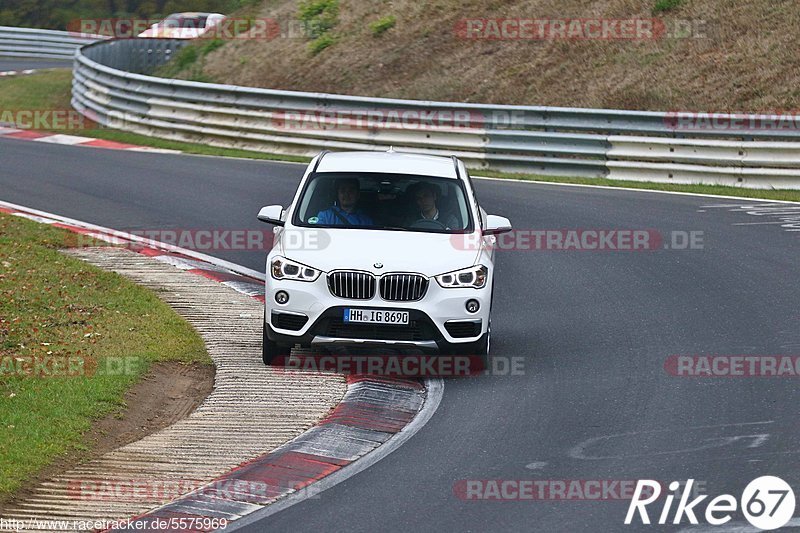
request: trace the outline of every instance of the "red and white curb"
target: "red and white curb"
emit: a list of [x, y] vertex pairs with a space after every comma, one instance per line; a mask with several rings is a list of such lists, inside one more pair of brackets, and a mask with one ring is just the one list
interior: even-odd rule
[[27, 70], [16, 71], [18, 70], [4, 71], [0, 72], [0, 77], [5, 77], [21, 75], [26, 75], [36, 73], [38, 69], [25, 69]]
[[[402, 379], [357, 375], [348, 377], [348, 388], [343, 400], [316, 426], [269, 453], [243, 464], [214, 481], [159, 508], [130, 520], [127, 528], [113, 531], [155, 531], [165, 531], [163, 524], [173, 518], [241, 520], [241, 525], [259, 520], [326, 490], [374, 464], [400, 446], [428, 422], [437, 409], [443, 394], [443, 382], [435, 378], [421, 382]], [[134, 251], [219, 282], [264, 302], [264, 274], [207, 255], [80, 221], [6, 202], [0, 201], [0, 212], [6, 213], [62, 228], [113, 244], [123, 244]], [[210, 523], [203, 520], [191, 520], [193, 524]], [[203, 530], [182, 528], [183, 532]], [[260, 487], [257, 492], [248, 489], [254, 486]]]
[[[317, 487], [315, 483], [328, 480], [338, 482], [362, 470], [348, 470], [348, 466], [355, 466], [403, 432], [419, 414], [427, 400], [425, 389], [421, 383], [402, 380], [379, 380], [366, 376], [353, 376], [348, 379], [348, 389], [341, 403], [315, 427], [275, 450], [243, 465], [209, 484], [162, 507], [130, 521], [126, 527], [112, 531], [163, 531], [157, 524], [169, 523], [171, 519], [188, 519], [188, 523], [207, 523], [213, 518], [226, 520], [230, 523], [249, 515], [252, 521], [264, 518], [273, 513], [270, 504], [285, 502], [276, 511], [318, 494], [333, 484]], [[339, 480], [331, 479], [337, 473], [347, 476]], [[281, 500], [290, 495], [296, 495], [294, 499]], [[259, 486], [258, 491], [250, 490], [254, 486]]]
[[132, 151], [168, 154], [176, 154], [181, 152], [177, 150], [162, 149], [135, 145], [113, 141], [82, 136], [52, 133], [4, 126], [0, 124], [0, 135], [1, 137], [65, 145], [97, 148]]
[[94, 239], [116, 245], [122, 245], [131, 250], [174, 266], [225, 284], [238, 292], [246, 294], [264, 302], [264, 274], [200, 253], [126, 233], [6, 202], [0, 200], [0, 212], [11, 214], [78, 233]]

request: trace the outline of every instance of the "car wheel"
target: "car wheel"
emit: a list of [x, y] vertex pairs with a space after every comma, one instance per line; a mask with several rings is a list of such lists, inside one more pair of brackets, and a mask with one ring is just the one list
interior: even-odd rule
[[265, 365], [272, 365], [276, 358], [286, 357], [290, 355], [291, 348], [282, 346], [269, 339], [267, 332], [268, 325], [264, 321], [263, 326], [262, 360]]

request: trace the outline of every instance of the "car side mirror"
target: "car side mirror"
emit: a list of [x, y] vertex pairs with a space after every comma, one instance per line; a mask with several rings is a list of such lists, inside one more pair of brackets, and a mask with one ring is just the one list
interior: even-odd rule
[[258, 218], [260, 221], [280, 226], [284, 226], [285, 222], [282, 218], [283, 214], [283, 207], [280, 205], [272, 205], [263, 207], [258, 214]]
[[483, 235], [496, 235], [512, 231], [512, 226], [510, 222], [507, 218], [495, 215], [487, 215], [487, 221], [485, 229], [483, 231]]

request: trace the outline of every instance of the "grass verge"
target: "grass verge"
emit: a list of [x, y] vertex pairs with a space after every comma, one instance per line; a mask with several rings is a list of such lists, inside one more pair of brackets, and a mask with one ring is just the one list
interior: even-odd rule
[[[0, 110], [13, 109], [37, 109], [46, 110], [70, 108], [71, 72], [67, 70], [53, 70], [28, 76], [0, 79]], [[775, 200], [800, 201], [800, 191], [790, 190], [759, 190], [725, 186], [707, 185], [687, 185], [624, 181], [598, 178], [556, 177], [531, 174], [521, 174], [482, 170], [474, 172], [483, 176], [532, 181], [543, 181], [555, 183], [570, 183], [614, 187], [683, 192]], [[159, 148], [179, 150], [186, 153], [216, 156], [299, 162], [308, 162], [310, 158], [232, 149], [218, 148], [212, 146], [165, 140], [110, 129], [96, 128], [71, 133], [121, 142]]]
[[800, 190], [776, 189], [746, 189], [737, 187], [714, 185], [675, 184], [616, 180], [601, 178], [560, 177], [509, 173], [485, 170], [473, 171], [473, 174], [493, 178], [515, 179], [525, 181], [534, 181], [577, 184], [599, 186], [615, 188], [640, 189], [727, 196], [762, 199], [800, 202]]
[[[10, 116], [14, 116], [14, 111], [37, 111], [70, 110], [72, 72], [66, 69], [56, 69], [29, 75], [11, 77], [0, 79], [0, 117], [10, 112]], [[100, 127], [66, 131], [43, 127], [38, 129], [44, 131], [83, 136], [163, 149], [177, 150], [192, 154], [283, 161], [308, 162], [311, 158], [295, 156], [278, 155], [246, 150], [233, 149], [155, 138], [143, 135]]]
[[0, 214], [0, 454], [0, 499], [7, 497], [28, 478], [63, 454], [86, 448], [82, 437], [94, 421], [106, 415], [123, 412], [124, 393], [146, 374], [151, 363], [162, 361], [212, 364], [201, 338], [191, 327], [153, 293], [116, 274], [101, 270], [59, 253], [58, 249], [75, 245], [76, 236], [70, 232], [9, 215]]

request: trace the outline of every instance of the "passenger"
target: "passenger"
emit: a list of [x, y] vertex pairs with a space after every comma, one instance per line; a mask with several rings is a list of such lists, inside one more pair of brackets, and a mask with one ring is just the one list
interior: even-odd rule
[[438, 209], [439, 191], [437, 186], [428, 182], [420, 182], [414, 186], [414, 197], [417, 209], [413, 216], [409, 218], [407, 226], [412, 226], [416, 223], [427, 220], [433, 220], [444, 226], [445, 229], [460, 229], [460, 225], [457, 219], [453, 214], [443, 213]]

